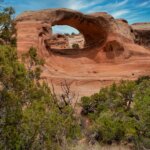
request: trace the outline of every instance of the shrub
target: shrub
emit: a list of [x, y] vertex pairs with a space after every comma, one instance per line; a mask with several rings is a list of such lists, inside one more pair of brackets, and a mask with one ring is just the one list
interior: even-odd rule
[[135, 81], [121, 81], [118, 85], [114, 84], [109, 87], [101, 89], [100, 92], [93, 95], [89, 97], [85, 97], [81, 98], [81, 105], [83, 114], [90, 120], [91, 124], [88, 128], [91, 134], [91, 137], [93, 137], [93, 133], [97, 133], [94, 135], [98, 135], [99, 138], [95, 139], [100, 142], [107, 143], [111, 144], [112, 142], [117, 141], [115, 142], [126, 141], [131, 142], [135, 144], [135, 146], [139, 146], [147, 148], [150, 146], [146, 143], [150, 138], [150, 131], [149, 133], [150, 125], [150, 82], [149, 77], [143, 77]]
[[[0, 84], [2, 87], [0, 91], [0, 149], [13, 149], [17, 150], [20, 149], [24, 150], [29, 149], [64, 149], [64, 145], [69, 141], [70, 142], [78, 138], [80, 134], [80, 127], [78, 123], [78, 119], [74, 116], [74, 111], [71, 105], [66, 105], [61, 102], [63, 107], [59, 107], [58, 104], [59, 100], [54, 97], [46, 83], [41, 84], [38, 80], [40, 75], [40, 71], [36, 66], [40, 67], [39, 62], [37, 65], [38, 58], [35, 49], [30, 50], [29, 53], [30, 54], [28, 59], [32, 60], [32, 66], [34, 63], [34, 68], [25, 69], [25, 66], [17, 60], [17, 55], [15, 49], [8, 46], [0, 46]], [[32, 71], [33, 76], [30, 75]]]
[[139, 83], [143, 82], [143, 80], [150, 80], [150, 76], [143, 76], [139, 77], [136, 81], [136, 84], [141, 84]]
[[118, 142], [122, 140], [124, 138], [125, 134], [125, 129], [123, 121], [119, 120], [115, 120], [107, 114], [106, 116], [100, 117], [96, 120], [96, 124], [95, 128], [97, 129], [100, 134], [101, 132], [101, 141], [105, 143], [113, 143], [111, 142], [116, 141]]
[[78, 44], [74, 43], [72, 46], [73, 49], [79, 49], [80, 48]]

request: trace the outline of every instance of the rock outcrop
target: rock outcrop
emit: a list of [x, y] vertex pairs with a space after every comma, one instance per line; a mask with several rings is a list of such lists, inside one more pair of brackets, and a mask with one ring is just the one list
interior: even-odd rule
[[67, 36], [62, 34], [55, 34], [50, 38], [52, 39], [47, 40], [47, 46], [48, 44], [51, 48], [52, 49], [65, 49], [69, 47], [69, 44]]
[[135, 42], [136, 43], [143, 46], [150, 48], [150, 23], [136, 23], [132, 25], [133, 31], [135, 35], [135, 40], [134, 38]]
[[84, 36], [86, 43], [87, 47], [89, 45], [98, 44], [98, 43], [102, 45], [106, 40], [108, 31], [109, 29], [109, 25], [107, 21], [106, 21], [104, 17], [95, 18], [90, 16], [91, 15], [85, 15], [79, 12], [74, 11], [65, 9], [47, 9], [49, 10], [45, 10], [34, 12], [26, 12], [16, 18], [17, 24], [18, 44], [18, 50], [23, 51], [28, 48], [32, 46], [33, 46], [39, 49], [43, 49], [47, 46], [43, 44], [45, 44], [47, 40], [51, 38], [52, 32], [50, 28], [55, 25], [68, 25], [73, 27], [79, 30]]
[[[70, 85], [72, 90], [81, 95], [89, 95], [93, 93], [98, 91], [102, 87], [108, 85], [113, 82], [117, 82], [123, 79], [128, 79], [133, 80], [137, 78], [142, 75], [150, 75], [150, 50], [139, 45], [140, 43], [136, 41], [138, 39], [136, 34], [146, 42], [146, 46], [149, 43], [147, 38], [148, 34], [144, 35], [136, 32], [135, 25], [130, 26], [126, 20], [122, 19], [115, 19], [110, 15], [106, 13], [102, 12], [102, 13], [85, 14], [75, 11], [68, 9], [48, 9], [46, 10], [25, 12], [16, 18], [17, 40], [17, 48], [20, 55], [28, 51], [30, 47], [34, 47], [38, 49], [38, 53], [45, 61], [45, 65], [43, 68], [42, 79], [47, 81], [49, 83], [53, 82], [56, 92], [60, 93], [61, 89], [60, 83], [66, 80], [69, 85]], [[84, 48], [80, 49], [52, 49], [48, 42], [52, 37], [52, 25], [68, 25], [78, 29], [83, 36], [85, 40], [85, 44]]]

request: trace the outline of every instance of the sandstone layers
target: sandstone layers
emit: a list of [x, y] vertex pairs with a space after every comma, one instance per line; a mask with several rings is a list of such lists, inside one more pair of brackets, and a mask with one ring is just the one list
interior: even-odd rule
[[[16, 18], [17, 40], [17, 45], [18, 53], [21, 54], [27, 52], [30, 47], [34, 47], [37, 48], [39, 56], [45, 60], [45, 65], [43, 69], [42, 79], [46, 80], [49, 83], [53, 82], [57, 93], [61, 93], [60, 83], [66, 80], [71, 87], [71, 89], [81, 96], [84, 95], [89, 95], [95, 92], [98, 92], [101, 87], [108, 85], [113, 82], [117, 82], [123, 79], [129, 79], [133, 80], [142, 75], [150, 75], [150, 60], [149, 39], [150, 25], [149, 23], [145, 30], [145, 24], [141, 26], [136, 25], [130, 26], [126, 20], [120, 19], [115, 19], [110, 15], [103, 12], [91, 14], [86, 15], [79, 12], [68, 9], [45, 9], [47, 10], [25, 12]], [[52, 37], [52, 32], [51, 27], [55, 25], [68, 25], [75, 28], [79, 30], [84, 37], [85, 41], [85, 46], [81, 49], [54, 49], [47, 43]]]

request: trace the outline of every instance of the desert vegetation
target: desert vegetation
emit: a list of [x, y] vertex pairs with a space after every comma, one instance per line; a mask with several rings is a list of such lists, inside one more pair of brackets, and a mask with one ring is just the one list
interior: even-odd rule
[[80, 48], [79, 45], [75, 43], [75, 44], [72, 45], [72, 48], [75, 49], [79, 49]]
[[11, 44], [12, 46], [16, 46], [15, 30], [14, 26], [13, 15], [15, 14], [15, 10], [11, 7], [5, 7], [7, 8], [2, 8], [2, 11], [0, 11], [0, 43], [3, 44]]
[[[64, 145], [71, 140], [79, 139], [80, 135], [80, 128], [78, 123], [78, 119], [74, 115], [74, 111], [72, 107], [65, 101], [61, 101], [57, 100], [51, 92], [46, 83], [39, 84], [40, 72], [39, 66], [41, 65], [41, 61], [37, 57], [35, 49], [31, 48], [26, 56], [30, 63], [29, 62], [30, 67], [26, 70], [24, 65], [18, 62], [16, 53], [15, 49], [8, 46], [1, 46], [0, 49], [0, 135], [1, 133], [0, 142], [0, 149], [16, 150], [25, 149], [61, 149], [61, 147], [65, 148]], [[33, 63], [34, 65], [34, 69], [32, 69]]]
[[87, 128], [87, 136], [91, 142], [97, 141], [103, 143], [111, 144], [114, 142], [118, 143], [122, 142], [129, 143], [133, 143], [136, 149], [142, 149], [143, 147], [148, 148], [150, 147], [149, 142], [150, 144], [150, 134], [149, 130], [150, 126], [150, 108], [149, 110], [150, 104], [150, 77], [146, 76], [145, 77], [141, 77], [136, 81], [121, 81], [118, 85], [114, 84], [109, 87], [104, 88], [100, 90], [100, 92], [95, 94], [90, 97], [82, 97], [81, 100], [82, 111], [82, 115], [88, 117], [90, 124]]

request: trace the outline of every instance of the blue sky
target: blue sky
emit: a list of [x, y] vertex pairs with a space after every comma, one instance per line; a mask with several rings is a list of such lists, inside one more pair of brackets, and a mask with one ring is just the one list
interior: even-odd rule
[[[0, 5], [7, 6], [12, 6], [15, 8], [16, 12], [17, 15], [23, 12], [24, 11], [33, 10], [37, 10], [51, 8], [68, 8], [80, 11], [84, 13], [101, 12], [107, 12], [116, 18], [123, 18], [127, 20], [131, 24], [137, 22], [150, 22], [150, 0], [3, 0], [4, 2]], [[77, 31], [71, 28], [65, 26], [61, 26], [61, 28], [57, 26], [53, 28], [55, 32], [62, 32], [66, 33], [77, 32]]]

